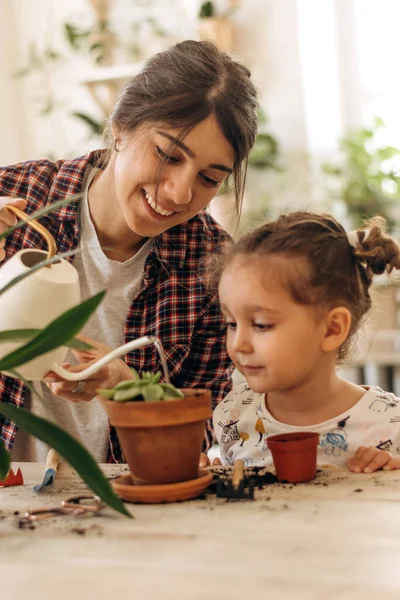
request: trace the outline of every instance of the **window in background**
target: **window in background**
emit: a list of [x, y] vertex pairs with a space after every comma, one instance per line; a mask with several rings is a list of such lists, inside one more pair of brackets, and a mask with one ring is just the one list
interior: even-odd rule
[[400, 2], [396, 0], [354, 0], [354, 37], [355, 41], [358, 67], [357, 79], [352, 83], [356, 89], [351, 90], [359, 100], [361, 109], [359, 113], [363, 121], [355, 125], [369, 124], [375, 115], [381, 117], [385, 123], [386, 129], [382, 143], [390, 144], [400, 148], [400, 82], [399, 73], [400, 39], [399, 34], [400, 12]]

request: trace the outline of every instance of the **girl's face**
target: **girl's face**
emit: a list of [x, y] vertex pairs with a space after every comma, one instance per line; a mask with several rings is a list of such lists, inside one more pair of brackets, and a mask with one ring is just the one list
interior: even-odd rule
[[268, 269], [262, 259], [252, 257], [236, 257], [222, 275], [219, 287], [220, 304], [227, 323], [227, 347], [229, 355], [236, 367], [246, 378], [251, 389], [260, 393], [276, 391], [285, 391], [299, 387], [314, 377], [324, 356], [320, 346], [327, 328], [322, 318], [318, 318], [315, 308], [295, 303], [286, 289], [276, 281], [276, 276], [270, 278], [272, 284], [268, 285]]
[[[118, 151], [114, 159], [114, 183], [117, 200], [126, 224], [130, 230], [144, 237], [152, 237], [174, 226], [187, 221], [208, 205], [228, 175], [232, 172], [234, 160], [233, 149], [220, 130], [214, 117], [210, 116], [191, 130], [183, 140], [171, 152], [171, 146], [179, 136], [179, 130], [160, 124], [149, 124], [142, 126], [132, 135], [119, 137], [115, 134]], [[162, 167], [160, 181], [156, 196], [156, 176], [161, 165]]]

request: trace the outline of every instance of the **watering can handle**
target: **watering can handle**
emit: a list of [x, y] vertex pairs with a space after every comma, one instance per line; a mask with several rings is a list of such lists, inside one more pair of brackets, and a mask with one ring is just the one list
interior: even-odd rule
[[158, 351], [161, 361], [163, 369], [164, 381], [169, 384], [169, 376], [164, 355], [160, 341], [155, 336], [145, 336], [134, 340], [133, 340], [125, 344], [114, 350], [83, 371], [73, 373], [63, 368], [55, 362], [52, 364], [51, 371], [69, 381], [80, 381], [86, 379], [99, 370], [99, 369], [113, 360], [122, 356], [133, 350], [149, 345], [154, 344]]
[[13, 205], [5, 205], [5, 208], [16, 215], [19, 219], [25, 222], [31, 226], [35, 230], [43, 236], [46, 242], [48, 247], [47, 252], [47, 260], [55, 256], [57, 250], [55, 240], [54, 238], [46, 228], [37, 221], [18, 208]]

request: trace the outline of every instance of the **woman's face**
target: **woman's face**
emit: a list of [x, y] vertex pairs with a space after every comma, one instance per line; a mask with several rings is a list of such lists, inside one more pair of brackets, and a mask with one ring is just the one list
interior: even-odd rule
[[[175, 146], [179, 133], [178, 129], [162, 124], [149, 124], [142, 126], [131, 136], [115, 136], [117, 148], [113, 161], [113, 172], [116, 198], [125, 221], [130, 230], [144, 237], [152, 237], [174, 226], [187, 221], [207, 206], [216, 194], [224, 180], [233, 171], [234, 155], [232, 147], [223, 135], [214, 117], [210, 116], [192, 129], [181, 142]], [[161, 171], [156, 199], [156, 180], [161, 166]]]

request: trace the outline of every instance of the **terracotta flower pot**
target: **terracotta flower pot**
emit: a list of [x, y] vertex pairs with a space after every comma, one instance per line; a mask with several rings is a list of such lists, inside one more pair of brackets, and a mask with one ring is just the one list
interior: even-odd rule
[[101, 398], [102, 403], [108, 415], [111, 425], [116, 427], [119, 440], [133, 478], [136, 484], [163, 484], [174, 483], [196, 479], [199, 471], [199, 460], [203, 442], [206, 420], [211, 416], [211, 391], [204, 389], [182, 389], [185, 397], [156, 402], [135, 401], [122, 403]]
[[295, 432], [291, 433], [281, 434], [271, 436], [267, 438], [267, 443], [272, 455], [278, 480], [287, 481], [291, 483], [296, 483], [308, 481], [314, 478], [316, 474], [317, 458], [317, 449], [319, 441], [319, 434], [312, 432]]

